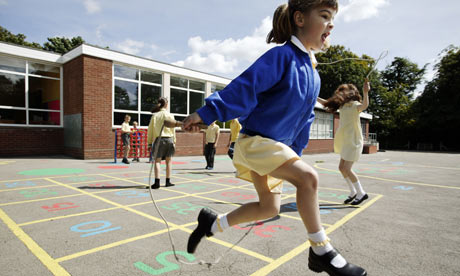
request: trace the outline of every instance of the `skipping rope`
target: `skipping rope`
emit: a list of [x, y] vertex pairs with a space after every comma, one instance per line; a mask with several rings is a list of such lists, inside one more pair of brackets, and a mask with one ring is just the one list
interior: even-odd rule
[[165, 224], [166, 225], [169, 239], [175, 259], [179, 262], [183, 264], [190, 265], [207, 265], [209, 269], [211, 266], [219, 263], [225, 255], [226, 255], [246, 237], [250, 233], [254, 226], [253, 224], [248, 230], [239, 240], [226, 250], [219, 256], [213, 261], [207, 261], [203, 260], [192, 262], [185, 261], [179, 258], [175, 248], [175, 244], [173, 238], [171, 234], [170, 227], [167, 221], [157, 205], [154, 197], [150, 183], [151, 183], [152, 172], [158, 152], [159, 148], [159, 142], [161, 138], [161, 134], [164, 128], [165, 124], [163, 122], [160, 132], [160, 136], [152, 143], [152, 147], [153, 151], [152, 158], [149, 175], [149, 181], [148, 183], [150, 196], [154, 206], [156, 210], [162, 219]]

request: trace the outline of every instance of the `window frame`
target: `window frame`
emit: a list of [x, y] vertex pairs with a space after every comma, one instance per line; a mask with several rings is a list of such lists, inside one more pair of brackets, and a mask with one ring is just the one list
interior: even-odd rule
[[[170, 80], [170, 102], [169, 104], [171, 109], [172, 103], [173, 105], [172, 98], [172, 89], [184, 91], [186, 91], [187, 95], [187, 100], [186, 104], [187, 110], [187, 114], [178, 113], [174, 112], [170, 112], [176, 119], [176, 116], [181, 117], [186, 117], [191, 114], [190, 113], [190, 93], [199, 93], [203, 95], [203, 99], [202, 106], [204, 106], [204, 104], [206, 97], [206, 82], [205, 80], [195, 79], [179, 75], [170, 75], [170, 79], [175, 78], [179, 78], [187, 80], [187, 88], [183, 87], [173, 86]], [[190, 81], [201, 82], [204, 84], [204, 89], [203, 91], [192, 89], [190, 87]]]
[[[0, 123], [0, 127], [31, 127], [38, 128], [36, 127], [62, 128], [63, 126], [63, 66], [59, 64], [37, 60], [29, 59], [6, 55], [1, 55], [8, 58], [17, 59], [25, 61], [25, 73], [0, 69], [0, 73], [10, 74], [24, 76], [25, 80], [25, 89], [24, 93], [25, 101], [25, 107], [18, 107], [14, 106], [0, 105], [0, 109], [20, 110], [26, 112], [26, 124], [10, 124]], [[59, 97], [60, 106], [59, 110], [55, 110], [34, 108], [29, 108], [29, 77], [41, 78], [59, 81]], [[37, 124], [30, 124], [30, 118], [29, 114], [31, 111], [59, 113], [59, 118], [60, 123], [59, 125]], [[29, 73], [29, 63], [35, 63], [45, 65], [53, 66], [59, 68], [59, 78], [57, 78]]]
[[[315, 119], [310, 129], [310, 139], [313, 140], [325, 140], [334, 139], [334, 133], [333, 135], [334, 125], [334, 114], [328, 113], [324, 111], [320, 110], [315, 110]], [[330, 126], [330, 128], [327, 127]]]
[[[119, 63], [112, 62], [112, 111], [111, 115], [112, 119], [112, 129], [120, 128], [121, 124], [114, 124], [115, 116], [114, 117], [115, 112], [120, 113], [130, 114], [134, 113], [138, 114], [138, 129], [147, 129], [149, 125], [145, 126], [141, 126], [141, 119], [142, 115], [147, 115], [151, 116], [153, 114], [149, 111], [142, 111], [141, 99], [142, 99], [142, 84], [158, 87], [160, 87], [160, 97], [164, 95], [164, 73], [155, 70]], [[138, 84], [137, 85], [138, 89], [137, 110], [115, 109], [115, 81], [117, 80], [124, 81]], [[115, 76], [115, 66], [122, 66], [137, 70], [137, 80], [131, 79]], [[142, 71], [146, 71], [150, 73], [153, 73], [161, 75], [161, 84], [144, 81], [141, 80]]]

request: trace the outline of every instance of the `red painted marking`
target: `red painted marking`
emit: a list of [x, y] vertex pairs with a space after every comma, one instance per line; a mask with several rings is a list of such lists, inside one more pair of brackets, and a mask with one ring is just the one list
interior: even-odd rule
[[103, 169], [122, 169], [129, 168], [129, 166], [120, 166], [115, 165], [111, 166], [98, 166], [98, 168]]
[[[173, 166], [174, 165], [179, 165], [186, 164], [189, 162], [176, 161], [172, 161]], [[161, 164], [166, 164], [166, 162], [164, 161], [162, 161]]]

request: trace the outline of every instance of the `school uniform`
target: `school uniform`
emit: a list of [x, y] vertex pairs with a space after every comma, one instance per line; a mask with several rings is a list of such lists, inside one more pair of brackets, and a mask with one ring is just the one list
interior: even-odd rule
[[345, 104], [339, 109], [340, 118], [339, 123], [339, 127], [336, 132], [334, 140], [334, 152], [340, 154], [342, 160], [357, 162], [362, 154], [363, 146], [363, 138], [361, 125], [360, 120], [360, 112], [357, 107], [361, 104], [357, 101], [353, 101]]
[[[223, 121], [239, 118], [242, 126], [240, 137], [236, 140], [233, 163], [237, 170], [237, 177], [253, 182], [249, 171], [254, 171], [260, 175], [266, 175], [287, 162], [297, 160], [308, 143], [311, 124], [314, 120], [314, 107], [320, 88], [320, 78], [312, 63], [313, 54], [306, 50], [297, 37], [292, 36], [290, 41], [281, 46], [274, 47], [265, 53], [251, 66], [222, 90], [214, 93], [206, 99], [206, 105], [197, 111], [201, 118], [208, 125], [216, 120]], [[282, 181], [268, 175], [268, 185], [272, 192], [280, 192]]]
[[121, 137], [123, 144], [123, 146], [129, 146], [130, 144], [130, 135], [131, 129], [129, 123], [123, 122], [121, 126], [121, 128], [122, 132]]
[[176, 141], [175, 128], [163, 127], [164, 121], [166, 119], [170, 119], [174, 120], [174, 116], [167, 111], [167, 110], [163, 108], [154, 114], [153, 114], [149, 124], [147, 136], [147, 141], [150, 146], [155, 140], [154, 148], [153, 146], [152, 151], [154, 151], [155, 147], [158, 147], [157, 155], [152, 157], [155, 159], [160, 158], [164, 159], [164, 158], [173, 156], [175, 152], [175, 146]]
[[216, 124], [212, 125], [209, 125], [205, 132], [206, 136], [206, 143], [204, 151], [204, 153], [206, 160], [207, 164], [207, 168], [211, 168], [211, 170], [214, 166], [214, 157], [216, 152], [215, 145], [218, 133], [220, 132], [220, 127]]

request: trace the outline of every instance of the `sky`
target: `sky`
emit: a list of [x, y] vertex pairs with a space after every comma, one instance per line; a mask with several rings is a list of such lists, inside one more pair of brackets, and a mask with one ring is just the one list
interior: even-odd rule
[[[271, 29], [273, 11], [288, 0], [132, 0], [128, 1], [114, 0], [0, 0], [0, 26], [15, 34], [21, 33], [27, 36], [27, 41], [43, 44], [48, 37], [63, 36], [69, 38], [79, 35], [88, 43], [147, 58], [229, 78], [235, 78], [267, 50], [276, 45], [264, 43], [266, 36]], [[456, 0], [432, 1], [424, 0], [339, 0], [339, 11], [334, 20], [334, 28], [330, 37], [332, 44], [342, 45], [358, 55], [366, 54], [377, 59], [383, 51], [388, 51], [388, 55], [378, 65], [378, 69], [382, 70], [391, 63], [394, 57], [404, 57], [417, 64], [421, 67], [428, 63], [425, 81], [431, 80], [435, 73], [432, 67], [439, 59], [439, 55], [443, 49], [450, 45], [460, 46], [460, 1]], [[422, 83], [417, 90], [424, 89]]]

